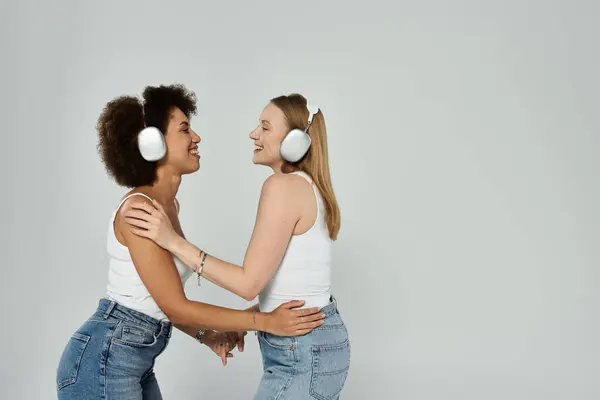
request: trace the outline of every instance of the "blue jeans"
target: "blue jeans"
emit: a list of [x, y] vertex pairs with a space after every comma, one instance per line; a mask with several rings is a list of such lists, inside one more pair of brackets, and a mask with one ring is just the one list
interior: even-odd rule
[[305, 335], [294, 337], [284, 337], [262, 332], [257, 333], [263, 360], [264, 373], [254, 400], [290, 399], [297, 400], [310, 399], [325, 400], [338, 399], [343, 388], [349, 371], [351, 350], [347, 329], [337, 309], [337, 302], [332, 297], [332, 302], [321, 310], [326, 315], [324, 324]]
[[95, 313], [70, 337], [58, 364], [56, 379], [58, 400], [81, 399], [157, 400], [162, 398], [159, 386], [153, 371], [155, 360], [165, 349], [171, 336], [172, 326], [169, 321], [160, 321], [106, 299], [101, 299]]

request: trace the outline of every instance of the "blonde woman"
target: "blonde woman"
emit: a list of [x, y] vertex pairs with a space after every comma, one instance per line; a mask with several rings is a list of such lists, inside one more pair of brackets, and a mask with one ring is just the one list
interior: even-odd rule
[[250, 301], [258, 295], [259, 301], [252, 309], [269, 312], [286, 302], [297, 299], [305, 301], [304, 307], [318, 307], [325, 316], [323, 324], [312, 329], [314, 322], [306, 322], [306, 330], [302, 324], [296, 331], [297, 336], [283, 336], [265, 332], [258, 333], [265, 371], [254, 399], [337, 399], [345, 383], [350, 363], [350, 344], [347, 330], [331, 294], [332, 243], [337, 237], [340, 227], [340, 212], [332, 186], [329, 169], [325, 120], [320, 109], [309, 107], [305, 98], [297, 93], [272, 99], [263, 110], [258, 125], [249, 135], [255, 144], [253, 163], [270, 167], [274, 173], [265, 182], [262, 188], [254, 229], [242, 267], [216, 258], [204, 249], [191, 244], [174, 230], [161, 205], [157, 203], [132, 203], [132, 209], [126, 213], [133, 233], [152, 240], [175, 255], [202, 277]]

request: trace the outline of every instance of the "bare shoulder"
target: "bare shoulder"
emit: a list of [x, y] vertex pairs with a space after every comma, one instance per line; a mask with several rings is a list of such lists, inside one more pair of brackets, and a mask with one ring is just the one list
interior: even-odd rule
[[273, 174], [267, 178], [263, 184], [262, 189], [263, 195], [278, 196], [284, 197], [289, 195], [289, 191], [293, 188], [294, 184], [294, 180], [289, 176], [285, 174]]
[[151, 198], [148, 194], [139, 192], [132, 192], [122, 198], [127, 198], [120, 207], [118, 211], [118, 216], [121, 217], [127, 210], [131, 209], [131, 205], [145, 205], [150, 207], [154, 207], [152, 203]]
[[271, 210], [280, 206], [285, 212], [299, 217], [304, 214], [306, 205], [310, 203], [314, 196], [311, 185], [305, 178], [296, 174], [273, 174], [264, 182], [261, 194], [261, 202]]
[[289, 195], [292, 194], [298, 194], [294, 191], [305, 190], [306, 188], [310, 188], [310, 185], [306, 179], [301, 176], [294, 174], [274, 174], [265, 180], [263, 187], [263, 191], [268, 191], [276, 193], [280, 193]]

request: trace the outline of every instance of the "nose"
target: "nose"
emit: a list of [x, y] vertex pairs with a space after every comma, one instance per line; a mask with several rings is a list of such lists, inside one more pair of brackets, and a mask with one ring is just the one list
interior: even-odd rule
[[198, 143], [201, 142], [201, 138], [200, 137], [196, 132], [192, 130], [192, 140], [194, 143]]
[[258, 132], [257, 134], [258, 128], [257, 128], [250, 132], [249, 138], [253, 140], [255, 140], [259, 139]]

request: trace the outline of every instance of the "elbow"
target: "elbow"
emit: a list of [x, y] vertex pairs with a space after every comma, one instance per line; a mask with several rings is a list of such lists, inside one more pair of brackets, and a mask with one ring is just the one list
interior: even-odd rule
[[262, 286], [257, 282], [254, 283], [249, 285], [243, 289], [242, 293], [238, 294], [247, 301], [251, 301], [255, 299], [259, 294], [262, 289]]
[[164, 313], [166, 314], [168, 319], [173, 325], [178, 326], [189, 326], [191, 325], [189, 320], [182, 315], [180, 315], [177, 313]]
[[242, 294], [241, 293], [241, 297], [248, 301], [251, 301], [256, 298], [257, 294], [252, 294], [252, 292], [246, 292]]

